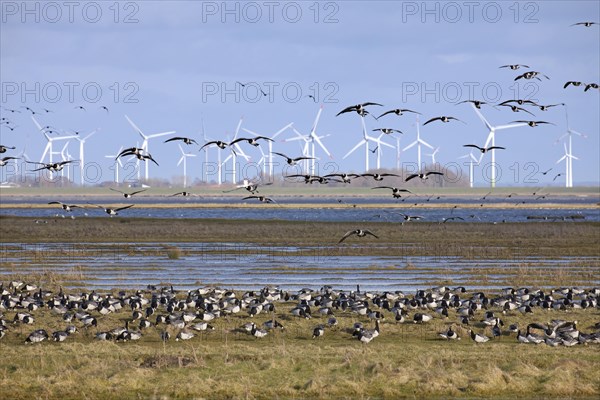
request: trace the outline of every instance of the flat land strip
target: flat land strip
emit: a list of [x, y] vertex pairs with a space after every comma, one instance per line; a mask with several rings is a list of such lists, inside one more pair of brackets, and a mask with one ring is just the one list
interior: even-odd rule
[[[502, 337], [480, 345], [473, 343], [452, 309], [447, 320], [437, 316], [429, 324], [395, 323], [393, 314], [385, 310], [380, 336], [366, 346], [351, 335], [352, 324], [359, 321], [372, 328], [373, 322], [348, 311], [336, 311], [339, 327], [327, 329], [324, 337], [311, 339], [314, 326], [327, 321], [326, 317], [295, 319], [289, 312], [298, 302], [276, 302], [276, 312], [251, 317], [245, 312], [211, 322], [216, 329], [184, 342], [160, 342], [159, 335], [166, 329], [175, 335], [178, 331], [164, 325], [148, 328], [139, 342], [118, 343], [94, 340], [95, 333], [122, 326], [132, 316], [130, 308], [104, 316], [96, 312], [98, 328], [81, 329], [64, 343], [23, 344], [27, 334], [42, 327], [50, 332], [66, 327], [66, 323], [46, 308], [34, 311], [35, 323], [31, 325], [12, 324], [0, 344], [0, 394], [7, 399], [55, 398], [67, 399], [94, 398], [237, 398], [260, 399], [287, 398], [513, 398], [597, 398], [600, 394], [600, 349], [598, 344], [554, 347], [518, 344], [514, 334], [505, 333]], [[393, 255], [399, 245], [417, 255], [439, 254], [487, 258], [504, 257], [598, 257], [600, 250], [600, 223], [582, 222], [508, 223], [504, 224], [472, 223], [333, 223], [276, 221], [178, 220], [131, 218], [108, 218], [47, 219], [48, 223], [35, 223], [33, 218], [0, 217], [0, 243], [124, 243], [231, 242], [275, 246], [336, 246], [340, 237], [350, 229], [369, 228], [381, 238], [350, 238], [340, 245], [348, 255]], [[577, 320], [581, 332], [592, 333], [600, 319], [599, 308], [542, 311], [538, 308], [526, 316], [515, 311], [504, 314], [497, 308], [492, 308], [507, 324], [518, 323], [522, 328], [531, 322], [546, 323], [552, 319]], [[283, 331], [270, 332], [263, 340], [238, 331], [242, 324], [253, 320], [258, 325], [274, 317], [286, 327]], [[555, 273], [536, 272], [536, 284], [547, 288], [570, 283], [568, 265], [559, 280]], [[45, 289], [58, 292], [62, 278], [42, 274], [30, 278]], [[462, 341], [447, 342], [436, 335], [453, 325]], [[476, 312], [472, 329], [491, 335], [479, 322], [483, 317], [484, 310]], [[472, 290], [460, 298], [469, 298], [480, 278], [474, 269]], [[3, 309], [4, 317], [10, 325], [16, 311]], [[533, 282], [524, 276], [512, 283], [527, 285]], [[599, 272], [590, 271], [589, 279], [598, 281]], [[27, 279], [18, 275], [5, 277], [5, 287], [12, 278]], [[177, 297], [185, 299], [186, 293], [182, 291]]]

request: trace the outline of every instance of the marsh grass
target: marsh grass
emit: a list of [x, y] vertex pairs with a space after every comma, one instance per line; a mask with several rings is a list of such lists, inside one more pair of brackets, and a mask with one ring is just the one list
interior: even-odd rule
[[[316, 317], [311, 320], [293, 319], [287, 312], [293, 304], [278, 304], [275, 316], [286, 328], [282, 331], [272, 331], [264, 340], [258, 340], [235, 329], [251, 319], [244, 313], [215, 321], [215, 331], [200, 334], [190, 341], [161, 343], [158, 333], [166, 327], [150, 327], [140, 342], [132, 343], [97, 342], [93, 338], [95, 330], [82, 330], [63, 343], [22, 344], [29, 331], [42, 327], [50, 331], [64, 328], [64, 323], [46, 309], [39, 312], [34, 326], [11, 326], [7, 335], [0, 343], [3, 361], [0, 365], [0, 392], [10, 395], [3, 398], [94, 398], [105, 399], [138, 397], [145, 398], [241, 398], [260, 399], [283, 398], [445, 398], [452, 397], [473, 398], [592, 398], [600, 394], [600, 373], [596, 367], [600, 361], [599, 345], [551, 348], [546, 346], [518, 345], [513, 333], [483, 345], [477, 345], [467, 338], [465, 329], [454, 326], [464, 340], [453, 342], [440, 341], [436, 332], [444, 330], [457, 319], [453, 314], [446, 320], [436, 318], [426, 325], [400, 324], [385, 319], [382, 324], [382, 334], [367, 346], [352, 338], [348, 329], [356, 320], [371, 325], [369, 321], [350, 313], [336, 313], [340, 327], [327, 329], [324, 337], [311, 340], [312, 328], [326, 319]], [[502, 316], [506, 323], [518, 322], [522, 327], [531, 321], [555, 317], [580, 320], [581, 330], [588, 331], [598, 317], [597, 310], [551, 313], [524, 317], [517, 313]], [[99, 318], [99, 330], [106, 330], [123, 325], [130, 312], [123, 311]], [[254, 317], [257, 325], [274, 316], [269, 314]], [[476, 331], [490, 334], [476, 324]]]
[[[327, 319], [298, 320], [288, 315], [293, 303], [277, 304], [275, 316], [286, 328], [281, 332], [272, 332], [261, 341], [236, 330], [251, 319], [244, 313], [214, 321], [215, 331], [198, 334], [192, 341], [161, 343], [159, 336], [165, 326], [146, 329], [141, 341], [134, 343], [95, 342], [95, 329], [82, 329], [63, 343], [23, 344], [26, 337], [33, 329], [60, 330], [67, 324], [46, 309], [36, 311], [34, 325], [12, 325], [0, 343], [0, 397], [10, 399], [54, 398], [69, 399], [173, 398], [252, 399], [301, 398], [494, 398], [597, 398], [600, 394], [600, 353], [598, 345], [553, 348], [517, 344], [513, 333], [479, 346], [469, 340], [452, 312], [448, 321], [437, 317], [427, 325], [396, 324], [389, 312], [382, 326], [382, 334], [367, 346], [352, 338], [348, 330], [356, 320], [372, 326], [370, 322], [350, 313], [335, 312], [340, 326], [326, 330], [325, 337], [311, 340], [313, 326]], [[123, 245], [122, 253], [139, 257], [138, 243], [190, 242], [248, 242], [266, 247], [265, 252], [273, 251], [267, 246], [325, 246], [339, 256], [367, 255], [383, 256], [392, 255], [454, 256], [485, 261], [489, 259], [525, 260], [529, 257], [581, 257], [581, 263], [574, 261], [550, 270], [536, 261], [522, 261], [518, 268], [470, 268], [458, 271], [459, 281], [448, 278], [456, 273], [405, 262], [394, 268], [429, 277], [432, 284], [461, 284], [473, 289], [488, 284], [550, 287], [568, 285], [587, 287], [590, 281], [598, 281], [598, 223], [482, 224], [408, 224], [368, 223], [381, 236], [381, 240], [336, 246], [340, 233], [357, 227], [352, 223], [330, 223], [263, 221], [136, 220], [136, 229], [115, 219], [97, 218], [62, 220], [42, 226], [26, 218], [0, 217], [3, 230], [12, 234], [0, 236], [0, 243], [45, 243], [51, 235], [70, 243], [98, 242], [101, 249], [106, 236]], [[32, 274], [22, 272], [17, 264], [2, 263], [3, 280], [20, 279], [57, 292], [60, 286], [77, 285], [86, 278], [86, 268], [78, 265], [60, 273], [47, 266]], [[526, 317], [514, 312], [502, 317], [505, 323], [546, 322], [553, 318], [578, 320], [580, 329], [589, 333], [600, 316], [596, 310], [538, 311]], [[122, 326], [131, 314], [126, 310], [98, 318], [98, 331]], [[464, 339], [455, 343], [440, 340], [436, 334], [452, 324]], [[44, 251], [39, 256], [49, 261], [63, 256], [60, 252]], [[169, 256], [169, 244], [153, 250], [161, 257]], [[254, 319], [258, 326], [274, 316], [261, 314]], [[100, 250], [82, 244], [81, 256]], [[125, 273], [115, 267], [114, 276], [125, 278]], [[476, 323], [475, 331], [491, 334]], [[6, 310], [5, 317], [10, 320], [15, 312]], [[283, 265], [277, 273], [293, 271]], [[19, 256], [31, 259], [26, 249]]]
[[179, 248], [175, 246], [165, 246], [167, 257], [172, 260], [177, 260], [181, 258], [182, 254], [182, 250]]

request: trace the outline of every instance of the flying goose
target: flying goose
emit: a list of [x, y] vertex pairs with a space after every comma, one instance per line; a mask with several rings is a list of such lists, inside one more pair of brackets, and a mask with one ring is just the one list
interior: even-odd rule
[[549, 77], [537, 71], [528, 71], [518, 76], [514, 79], [516, 81], [523, 78], [523, 79], [527, 79], [527, 80], [535, 78], [535, 79], [542, 80], [537, 76], [542, 76], [546, 78], [546, 79], [550, 79]]
[[13, 150], [17, 148], [13, 146], [13, 147], [2, 145], [0, 145], [0, 153], [4, 153], [9, 149], [13, 149]]
[[559, 104], [543, 105], [537, 105], [540, 109], [542, 111], [547, 111], [549, 108], [561, 105], [562, 106], [566, 105], [564, 104], [566, 103], [557, 103]]
[[568, 81], [564, 84], [563, 88], [565, 88], [565, 89], [570, 85], [577, 87], [582, 85], [582, 82], [580, 81]]
[[586, 27], [590, 27], [594, 25], [598, 25], [598, 23], [594, 22], [579, 22], [571, 25], [572, 26], [576, 26], [580, 25]]
[[369, 112], [366, 112], [365, 107], [372, 105], [383, 106], [382, 104], [371, 102], [367, 102], [363, 103], [347, 107], [339, 112], [336, 116], [336, 117], [344, 113], [351, 112], [356, 112], [360, 115], [364, 117]]
[[410, 222], [408, 221], [415, 220], [424, 219], [424, 217], [423, 216], [413, 215], [409, 215], [401, 213], [399, 213], [403, 218], [405, 222]]
[[259, 145], [258, 140], [261, 139], [268, 141], [274, 142], [274, 140], [270, 138], [263, 136], [256, 136], [258, 137], [248, 138], [239, 138], [229, 143], [229, 147], [239, 142], [244, 141], [248, 142], [251, 146], [258, 147]]
[[386, 115], [391, 114], [395, 114], [399, 116], [402, 116], [405, 112], [409, 112], [417, 114], [422, 115], [421, 113], [408, 109], [394, 109], [385, 112], [378, 117], [375, 118], [378, 119]]
[[485, 148], [472, 144], [466, 144], [468, 145], [463, 145], [463, 147], [468, 147], [477, 148], [481, 153], [485, 153], [491, 150], [496, 149], [505, 149], [504, 147], [498, 146], [492, 146]]
[[584, 91], [585, 92], [592, 88], [595, 89], [599, 89], [599, 85], [596, 83], [589, 83], [591, 84], [586, 84]]
[[[117, 158], [126, 156], [131, 155], [135, 156], [138, 160], [145, 161], [150, 160], [156, 164], [158, 167], [159, 165], [155, 159], [151, 156], [151, 154], [146, 152], [142, 149], [134, 148], [134, 150], [130, 151], [125, 151], [121, 152]], [[138, 150], [143, 150], [141, 151]]]
[[47, 169], [52, 172], [56, 172], [60, 171], [64, 168], [64, 164], [65, 165], [73, 162], [77, 160], [67, 160], [69, 161], [64, 161], [56, 163], [43, 163], [27, 161], [25, 162], [35, 164], [42, 165], [42, 167], [37, 168], [31, 171], [39, 171], [45, 169]]
[[[210, 141], [201, 146], [199, 150], [201, 150], [206, 147], [214, 144], [215, 145], [221, 149], [224, 149], [228, 147], [229, 145], [230, 144], [219, 140], [214, 140], [216, 141]], [[233, 148], [230, 148], [233, 153], [236, 154]]]
[[429, 176], [432, 175], [438, 175], [443, 176], [444, 174], [440, 172], [432, 171], [428, 171], [430, 172], [424, 173], [412, 174], [408, 176], [405, 180], [405, 182], [407, 182], [417, 177], [421, 179], [421, 180], [425, 180], [429, 179]]
[[529, 68], [531, 68], [527, 65], [521, 64], [508, 64], [510, 65], [505, 65], [498, 67], [501, 68], [509, 68], [512, 70], [516, 70], [520, 68], [520, 67]]
[[314, 159], [315, 158], [309, 157], [299, 157], [293, 158], [289, 157], [284, 154], [276, 152], [272, 152], [272, 154], [275, 154], [283, 157], [286, 158], [286, 161], [288, 165], [292, 166], [296, 165], [298, 161]]
[[52, 204], [56, 204], [61, 205], [62, 209], [67, 212], [72, 212], [73, 210], [73, 208], [79, 208], [82, 206], [76, 205], [71, 205], [63, 203], [59, 201], [52, 201], [48, 203], [49, 205]]
[[373, 131], [379, 131], [383, 133], [384, 134], [388, 134], [388, 135], [395, 132], [398, 133], [402, 134], [404, 133], [400, 130], [395, 129], [391, 128], [377, 128], [372, 130]]
[[144, 189], [137, 191], [129, 193], [124, 192], [117, 189], [112, 188], [108, 188], [112, 191], [114, 191], [120, 193], [126, 198], [128, 199], [139, 193], [146, 191], [148, 189]]
[[261, 202], [266, 203], [276, 203], [274, 200], [268, 197], [264, 196], [256, 196], [252, 195], [254, 196], [248, 196], [241, 199], [244, 200], [253, 199], [257, 199]]
[[376, 173], [366, 173], [359, 176], [364, 177], [368, 177], [366, 176], [374, 177], [372, 178], [376, 181], [381, 181], [385, 178], [383, 177], [392, 176], [399, 177], [399, 175], [390, 173], [384, 173], [380, 174]]
[[508, 104], [499, 104], [499, 106], [511, 107], [509, 108], [514, 112], [524, 111], [524, 112], [528, 113], [533, 116], [535, 116], [534, 114], [527, 110], [521, 107], [516, 106], [518, 105]]
[[184, 137], [174, 137], [164, 141], [164, 143], [165, 143], [173, 141], [181, 141], [186, 144], [189, 145], [194, 144], [198, 144], [195, 140], [190, 138]]
[[541, 124], [548, 124], [555, 125], [554, 123], [543, 121], [533, 121], [521, 120], [517, 120], [519, 121], [514, 121], [510, 123], [524, 123], [530, 126], [531, 127], [535, 127]]
[[456, 103], [456, 105], [464, 103], [470, 103], [474, 105], [476, 109], [481, 109], [481, 105], [488, 104], [488, 103], [483, 101], [477, 100], [467, 100], [463, 101]]
[[426, 125], [437, 120], [439, 120], [444, 123], [450, 122], [451, 120], [455, 120], [463, 123], [465, 123], [457, 118], [450, 116], [438, 116], [440, 117], [435, 117], [430, 119], [423, 124], [424, 127]]
[[519, 105], [530, 104], [534, 106], [538, 106], [538, 104], [531, 100], [519, 99], [510, 99], [512, 100], [507, 100], [500, 103], [497, 105], [505, 105], [511, 103], [516, 103]]
[[99, 205], [88, 203], [89, 204], [99, 208], [103, 209], [105, 213], [106, 213], [110, 216], [118, 215], [118, 212], [132, 207], [135, 205], [130, 205], [118, 208], [112, 208], [106, 207]]
[[16, 157], [13, 157], [7, 156], [9, 157], [4, 157], [1, 159], [0, 160], [0, 167], [7, 165], [9, 160], [13, 159], [16, 160], [20, 158]]
[[402, 192], [413, 193], [406, 189], [400, 189], [395, 187], [385, 186], [377, 186], [379, 187], [374, 187], [371, 189], [390, 189], [392, 190], [392, 194], [394, 198], [399, 198], [401, 197], [400, 193]]
[[370, 235], [378, 239], [379, 237], [373, 233], [369, 230], [365, 229], [355, 229], [357, 230], [352, 230], [347, 232], [339, 241], [338, 244], [343, 242], [347, 238], [350, 236], [355, 235], [358, 237], [364, 237], [368, 235]]
[[324, 178], [336, 177], [340, 177], [343, 182], [346, 183], [351, 183], [351, 178], [356, 178], [360, 176], [361, 175], [356, 174], [352, 174], [340, 173], [338, 174], [329, 174], [324, 176]]
[[168, 196], [169, 197], [173, 197], [177, 196], [188, 197], [194, 195], [190, 192], [186, 191], [181, 191], [183, 192], [178, 192]]

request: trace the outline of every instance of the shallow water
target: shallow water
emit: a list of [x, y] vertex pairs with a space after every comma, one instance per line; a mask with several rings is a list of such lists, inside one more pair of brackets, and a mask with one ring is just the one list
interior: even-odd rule
[[[462, 257], [436, 256], [410, 256], [402, 254], [402, 248], [398, 248], [398, 255], [382, 257], [346, 255], [344, 249], [336, 246], [324, 247], [293, 247], [279, 246], [265, 247], [239, 243], [217, 243], [137, 244], [131, 243], [107, 244], [30, 244], [6, 243], [0, 246], [0, 281], [3, 275], [18, 273], [25, 275], [30, 273], [49, 272], [70, 276], [71, 286], [94, 289], [127, 288], [142, 289], [149, 285], [159, 286], [172, 284], [178, 289], [191, 289], [206, 285], [215, 285], [231, 289], [254, 290], [271, 285], [290, 290], [328, 285], [344, 290], [353, 290], [359, 283], [364, 290], [413, 292], [441, 281], [472, 287], [469, 283], [474, 275], [487, 277], [484, 282], [479, 281], [477, 289], [495, 289], [507, 286], [507, 276], [516, 269], [525, 273], [531, 268], [533, 273], [551, 273], [569, 267], [569, 275], [600, 270], [600, 257], [546, 259], [535, 257], [521, 257], [513, 259], [467, 259]], [[600, 285], [600, 274], [595, 274], [596, 279], [584, 283], [591, 286]], [[176, 248], [180, 258], [169, 258], [169, 254]]]
[[[562, 221], [568, 222], [589, 221], [600, 221], [600, 209], [591, 207], [583, 209], [520, 209], [516, 208], [504, 209], [491, 208], [485, 209], [451, 209], [415, 207], [394, 209], [384, 208], [363, 208], [357, 207], [333, 208], [290, 209], [267, 203], [264, 207], [252, 208], [131, 208], [122, 212], [119, 216], [131, 218], [144, 217], [179, 219], [201, 218], [206, 219], [237, 219], [266, 220], [348, 222], [393, 221], [401, 222], [403, 218], [400, 213], [416, 216], [423, 216], [423, 221], [436, 222], [443, 222], [445, 218], [455, 218], [446, 223], [475, 222], [539, 222]], [[54, 208], [0, 208], [0, 215], [10, 215], [39, 218], [57, 218], [67, 217], [84, 218], [88, 216], [101, 216], [106, 215], [99, 209], [76, 210], [71, 213], [65, 213]]]

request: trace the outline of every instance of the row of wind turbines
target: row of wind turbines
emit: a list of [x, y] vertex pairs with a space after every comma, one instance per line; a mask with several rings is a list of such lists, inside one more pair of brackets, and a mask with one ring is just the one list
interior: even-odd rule
[[[299, 162], [303, 172], [312, 175], [317, 174], [318, 147], [329, 159], [334, 157], [321, 140], [331, 135], [317, 135], [317, 129], [323, 110], [321, 105], [310, 130], [306, 135], [295, 128], [293, 123], [289, 123], [270, 136], [271, 140], [266, 142], [269, 151], [264, 150], [262, 145], [257, 146], [262, 156], [256, 164], [261, 170], [262, 175], [274, 176], [273, 147], [275, 139], [286, 131], [290, 131], [295, 135], [282, 141], [290, 143], [297, 141], [300, 145], [300, 152], [306, 159]], [[364, 145], [365, 165], [365, 172], [371, 169], [370, 153], [376, 154], [375, 167], [380, 170], [383, 148], [396, 150], [396, 168], [400, 168], [401, 153], [416, 147], [417, 153], [417, 163], [420, 169], [422, 165], [422, 147], [428, 149], [432, 152], [424, 155], [431, 157], [432, 163], [436, 163], [435, 158], [440, 149], [433, 146], [421, 137], [419, 117], [417, 113], [415, 125], [416, 131], [416, 139], [403, 148], [400, 145], [400, 136], [382, 133], [378, 136], [373, 136], [368, 133], [364, 116], [361, 117], [362, 138], [343, 156], [344, 160]], [[54, 163], [54, 156], [60, 156], [63, 161], [71, 159], [68, 149], [69, 141], [74, 140], [79, 143], [79, 156], [77, 161], [80, 172], [80, 184], [85, 186], [85, 143], [100, 130], [98, 128], [84, 135], [50, 136], [32, 114], [32, 120], [47, 142], [40, 159], [40, 163]], [[238, 157], [250, 163], [250, 158], [239, 143], [235, 143], [227, 156], [223, 160], [221, 150], [216, 148], [216, 171], [204, 170], [204, 179], [208, 181], [210, 172], [216, 172], [217, 182], [220, 186], [223, 182], [223, 168], [227, 163], [231, 163], [230, 171], [234, 185], [238, 182]], [[579, 160], [572, 152], [572, 140], [574, 135], [585, 138], [586, 136], [570, 128], [567, 106], [564, 105], [568, 131], [556, 141], [565, 139], [564, 154], [556, 163], [565, 162], [565, 187], [573, 187], [573, 159]], [[496, 142], [496, 132], [528, 125], [525, 123], [515, 123], [503, 125], [492, 125], [483, 115], [478, 107], [471, 103], [473, 109], [488, 130], [488, 134], [484, 147], [494, 147]], [[142, 141], [141, 149], [148, 154], [150, 140], [174, 134], [176, 131], [169, 131], [147, 134], [136, 125], [129, 116], [125, 115], [126, 120], [139, 135]], [[183, 166], [183, 186], [188, 187], [187, 171], [188, 158], [198, 156], [178, 145], [181, 155], [176, 166]], [[469, 159], [469, 186], [473, 187], [474, 166], [479, 165], [484, 157], [484, 152], [478, 157], [470, 152], [458, 159]], [[116, 154], [109, 154], [104, 156], [113, 160], [114, 178], [115, 182], [119, 183], [119, 169], [125, 167], [118, 155], [123, 150], [122, 145]], [[242, 128], [243, 118], [240, 118], [233, 135], [233, 140], [237, 139], [241, 131], [254, 136], [260, 136], [256, 132], [246, 128]], [[210, 165], [210, 147], [204, 147], [204, 164]], [[496, 170], [494, 166], [491, 170], [491, 186], [496, 187]], [[144, 172], [145, 181], [149, 180], [149, 163], [145, 161]], [[495, 149], [489, 150], [492, 166], [496, 165]], [[139, 158], [136, 162], [137, 178], [142, 178]], [[206, 142], [214, 139], [206, 135], [202, 122], [202, 137]], [[389, 136], [396, 140], [395, 145], [386, 142], [383, 138]], [[59, 152], [53, 146], [59, 142], [66, 143]]]

